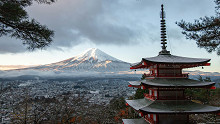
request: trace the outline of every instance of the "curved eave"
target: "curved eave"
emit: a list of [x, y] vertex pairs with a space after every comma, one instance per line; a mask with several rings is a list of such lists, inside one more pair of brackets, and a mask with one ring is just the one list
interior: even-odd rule
[[137, 87], [141, 86], [141, 81], [130, 81], [128, 82], [130, 87]]
[[145, 107], [153, 103], [155, 101], [152, 101], [144, 98], [142, 99], [130, 100], [126, 100], [126, 103], [130, 106], [137, 111], [140, 109]]
[[[142, 80], [141, 83], [143, 85], [146, 87], [150, 87], [165, 88], [210, 88], [215, 85], [215, 82], [201, 82], [189, 79], [177, 79], [177, 81], [174, 80], [176, 79], [161, 79], [162, 80], [160, 81], [156, 81], [146, 80]], [[152, 79], [155, 80], [160, 80], [160, 79]]]
[[206, 63], [210, 61], [211, 59], [195, 58], [184, 57], [180, 56], [170, 55], [159, 55], [155, 57], [144, 58], [142, 59], [143, 61], [153, 63], [151, 62], [156, 63], [164, 63], [169, 64], [167, 63], [174, 64], [197, 64]]
[[[216, 107], [205, 105], [203, 105], [189, 101], [186, 101], [185, 103], [181, 101], [175, 101], [169, 102], [171, 101], [165, 102], [157, 101], [150, 105], [140, 109], [140, 111], [144, 113], [145, 114], [196, 114], [213, 113], [219, 113], [220, 111], [220, 107]], [[181, 102], [183, 103], [180, 103]]]
[[203, 109], [195, 111], [167, 111], [157, 110], [150, 108], [146, 108], [148, 107], [141, 109], [139, 110], [145, 114], [198, 114], [213, 113], [219, 113], [220, 111], [220, 110], [216, 108], [217, 109], [208, 110], [204, 109], [203, 111]]
[[210, 59], [205, 61], [199, 62], [171, 62], [173, 61], [167, 62], [153, 61], [143, 59], [144, 62], [149, 63], [162, 64], [191, 64], [189, 65], [194, 64], [204, 64], [209, 62], [210, 60]]
[[147, 67], [147, 65], [144, 65], [143, 61], [129, 65], [131, 66], [130, 69], [142, 69]]
[[122, 118], [123, 124], [148, 124], [150, 123], [146, 122], [146, 120], [142, 118], [138, 119], [123, 119]]
[[205, 85], [187, 85], [183, 86], [182, 84], [182, 86], [178, 85], [166, 85], [156, 84], [150, 85], [152, 84], [146, 84], [142, 83], [145, 87], [149, 87], [150, 89], [150, 87], [165, 88], [210, 88], [215, 85], [215, 82], [210, 82], [213, 84]]

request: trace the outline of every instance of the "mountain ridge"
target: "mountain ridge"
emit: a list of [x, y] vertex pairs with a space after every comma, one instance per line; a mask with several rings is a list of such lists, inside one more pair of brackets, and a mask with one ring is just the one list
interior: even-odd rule
[[130, 63], [125, 62], [111, 56], [100, 50], [96, 48], [91, 48], [81, 54], [65, 60], [49, 64], [28, 68], [18, 70], [26, 70], [28, 69], [46, 71], [54, 71], [58, 72], [71, 71], [90, 71], [107, 72], [124, 71], [128, 71], [130, 67]]

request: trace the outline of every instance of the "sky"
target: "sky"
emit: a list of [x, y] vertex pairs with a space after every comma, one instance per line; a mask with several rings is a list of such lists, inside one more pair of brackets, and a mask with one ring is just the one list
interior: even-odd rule
[[50, 5], [40, 4], [35, 3], [26, 9], [30, 17], [35, 19], [42, 24], [55, 31], [55, 35], [53, 39], [53, 43], [48, 47], [42, 50], [28, 51], [21, 41], [5, 36], [0, 38], [0, 65], [39, 65], [52, 63], [73, 57], [81, 53], [90, 48], [97, 48], [116, 58], [126, 62], [133, 63], [141, 61], [141, 58], [157, 56], [159, 51], [161, 50], [160, 37], [160, 15], [161, 5], [163, 2], [166, 15], [166, 19], [168, 43], [167, 49], [174, 55], [199, 58], [211, 58], [211, 66], [203, 69], [199, 67], [194, 69], [209, 72], [220, 72], [220, 56], [217, 56], [216, 53], [207, 53], [205, 49], [198, 48], [195, 41], [186, 39], [184, 35], [181, 32], [181, 28], [174, 23], [182, 20], [182, 19], [188, 22], [192, 22], [196, 19], [206, 16], [215, 16], [215, 5], [214, 0], [151, 0], [56, 0], [58, 1]]

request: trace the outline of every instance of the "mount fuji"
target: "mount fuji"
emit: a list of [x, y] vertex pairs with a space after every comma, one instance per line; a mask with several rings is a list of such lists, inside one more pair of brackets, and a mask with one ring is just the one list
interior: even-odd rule
[[23, 69], [21, 70], [30, 70], [28, 69], [37, 70], [46, 71], [65, 72], [72, 72], [76, 71], [79, 72], [84, 71], [107, 72], [111, 72], [128, 71], [130, 67], [130, 63], [124, 62], [111, 56], [96, 48], [92, 48], [79, 55], [62, 61], [50, 64], [43, 65], [29, 68]]

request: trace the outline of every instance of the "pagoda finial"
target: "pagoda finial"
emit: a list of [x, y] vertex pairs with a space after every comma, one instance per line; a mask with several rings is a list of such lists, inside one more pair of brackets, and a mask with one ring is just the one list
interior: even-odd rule
[[170, 55], [170, 51], [167, 51], [166, 49], [167, 45], [166, 47], [167, 42], [165, 41], [167, 41], [166, 37], [167, 39], [166, 34], [166, 27], [165, 23], [166, 25], [165, 20], [165, 14], [163, 6], [163, 3], [161, 6], [161, 16], [160, 14], [161, 18], [161, 37], [162, 51], [159, 52], [160, 55]]

